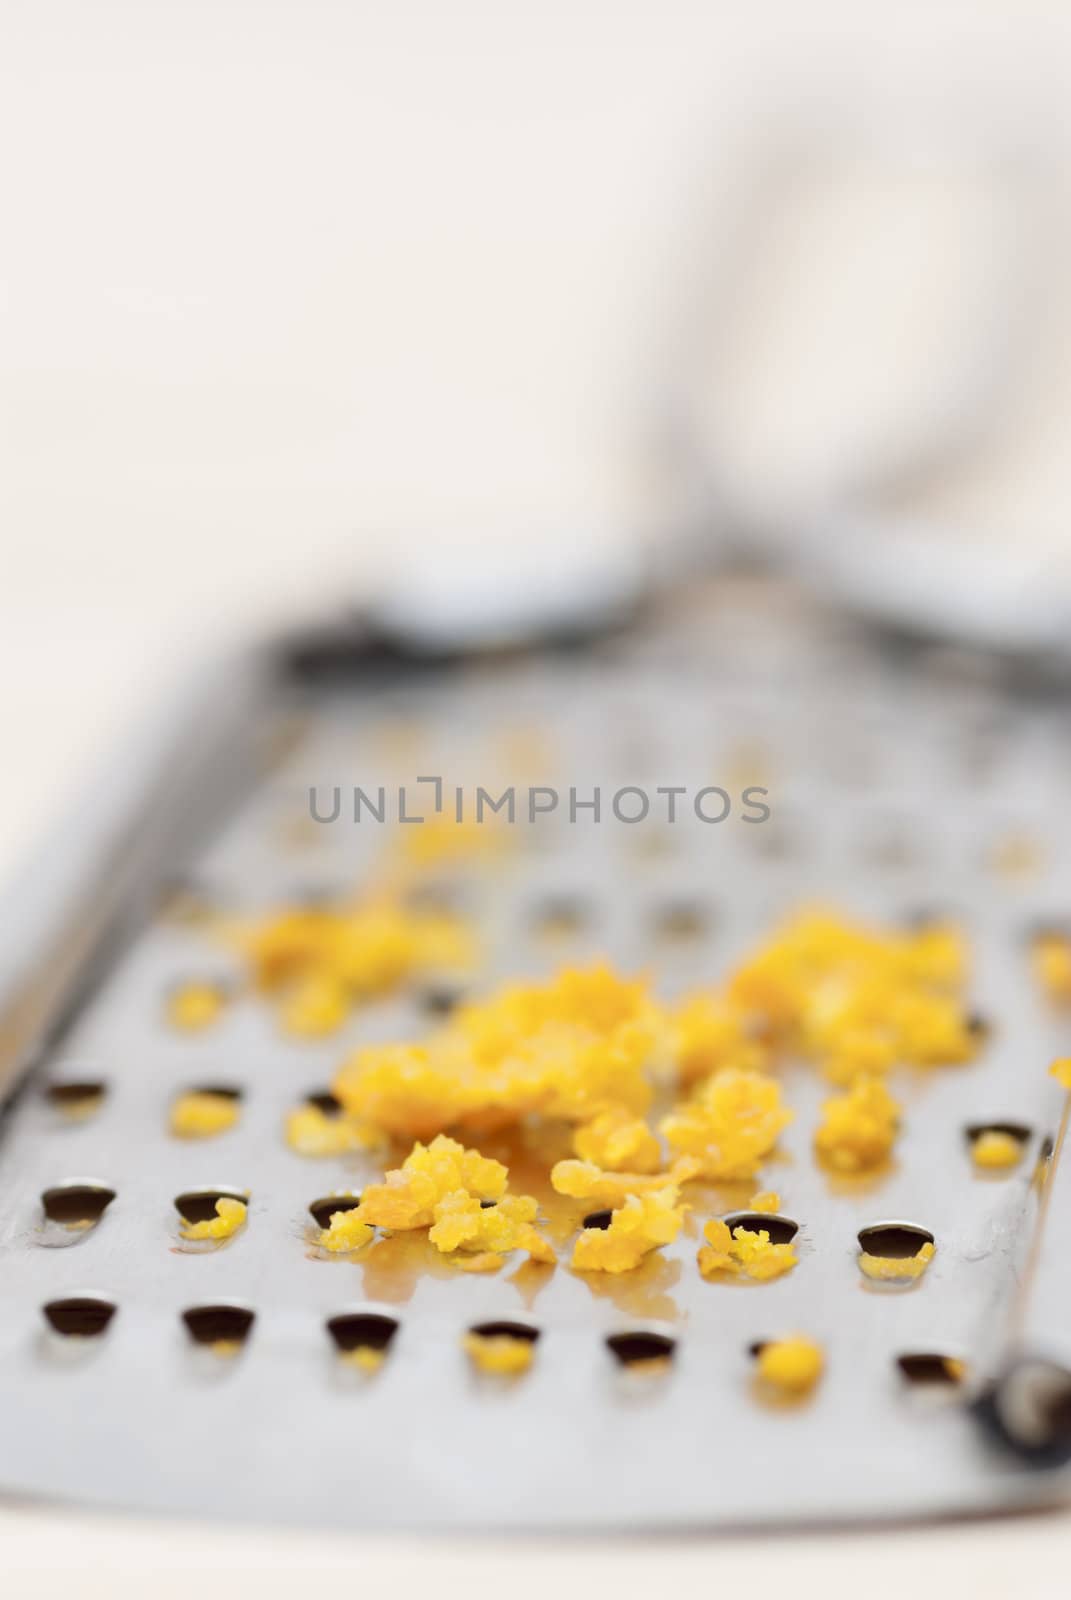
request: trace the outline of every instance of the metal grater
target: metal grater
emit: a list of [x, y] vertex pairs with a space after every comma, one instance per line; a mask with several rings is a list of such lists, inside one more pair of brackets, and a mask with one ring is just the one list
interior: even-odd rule
[[[905, 659], [767, 583], [722, 582], [589, 638], [560, 637], [508, 652], [421, 656], [357, 627], [281, 641], [225, 669], [124, 762], [123, 778], [78, 809], [6, 912], [2, 1072], [11, 1092], [0, 1161], [0, 1484], [6, 1491], [96, 1505], [352, 1528], [729, 1528], [993, 1511], [1061, 1500], [1068, 1480], [1054, 1467], [1066, 1429], [1071, 1297], [1061, 1234], [1071, 1211], [1071, 1170], [1059, 1161], [1065, 1097], [1045, 1072], [1067, 1033], [1033, 988], [1025, 941], [1032, 924], [1059, 921], [1071, 901], [1071, 859], [1063, 803], [1071, 772], [1066, 708], [937, 651]], [[238, 999], [203, 1036], [170, 1032], [162, 1017], [168, 987], [193, 975], [234, 976], [198, 921], [177, 917], [175, 890], [237, 912], [353, 886], [384, 846], [383, 827], [311, 821], [308, 788], [397, 786], [434, 772], [450, 784], [529, 782], [500, 752], [516, 730], [533, 730], [552, 753], [546, 780], [566, 789], [761, 784], [769, 790], [770, 820], [626, 824], [557, 815], [515, 829], [501, 864], [463, 867], [439, 886], [459, 897], [486, 942], [479, 987], [595, 954], [655, 973], [664, 994], [717, 977], [793, 907], [818, 898], [888, 922], [939, 908], [962, 918], [975, 944], [977, 1008], [993, 1025], [980, 1060], [906, 1082], [907, 1125], [892, 1172], [873, 1182], [831, 1183], [809, 1151], [823, 1086], [811, 1072], [788, 1072], [787, 1097], [798, 1113], [766, 1175], [799, 1228], [800, 1266], [768, 1286], [709, 1285], [694, 1268], [698, 1226], [734, 1197], [700, 1188], [686, 1233], [634, 1273], [593, 1288], [562, 1265], [537, 1281], [511, 1266], [494, 1279], [319, 1258], [310, 1249], [310, 1201], [380, 1173], [369, 1156], [312, 1162], [284, 1146], [282, 1118], [362, 1040], [409, 1036], [430, 1026], [416, 992], [370, 1007], [324, 1044], [284, 1040], [257, 999]], [[751, 1389], [751, 1346], [795, 1328], [823, 1341], [828, 1374], [810, 1403], [787, 1412], [762, 1406]], [[857, 1268], [859, 1230], [892, 1220], [929, 1230], [938, 1248], [929, 1272], [909, 1291], [868, 1287]], [[216, 1251], [177, 1250], [175, 1197], [204, 1189], [251, 1191], [248, 1227]], [[501, 1319], [539, 1330], [535, 1362], [524, 1379], [507, 1385], [473, 1375], [459, 1345], [467, 1327]], [[209, 1082], [242, 1091], [240, 1122], [220, 1139], [191, 1144], [169, 1138], [165, 1118], [175, 1091]], [[367, 1381], [340, 1364], [329, 1321], [357, 1311], [398, 1324], [383, 1370]], [[1000, 1180], [979, 1178], [967, 1158], [966, 1126], [1011, 1121], [1028, 1129], [1028, 1159]], [[70, 1239], [44, 1219], [42, 1192], [88, 1182], [115, 1192], [97, 1225]], [[222, 1362], [195, 1341], [183, 1313], [217, 1307], [200, 1328], [248, 1333], [238, 1357]], [[55, 1100], [86, 1080], [106, 1087], [95, 1115], [74, 1123]], [[935, 1354], [970, 1363], [964, 1390], [918, 1382]], [[661, 1347], [674, 1357], [661, 1376], [631, 1370], [620, 1355]], [[573, 927], [549, 945], [539, 921], [567, 902]], [[41, 1308], [75, 1300], [57, 1320], [95, 1337], [63, 1337]]]

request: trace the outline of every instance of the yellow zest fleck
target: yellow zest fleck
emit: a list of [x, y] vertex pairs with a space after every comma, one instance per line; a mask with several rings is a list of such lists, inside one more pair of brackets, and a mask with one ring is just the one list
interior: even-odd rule
[[172, 1105], [170, 1117], [170, 1131], [175, 1137], [191, 1139], [217, 1136], [231, 1128], [238, 1121], [240, 1106], [237, 1097], [208, 1091], [193, 1091], [179, 1097]]
[[815, 1149], [821, 1160], [833, 1170], [848, 1173], [860, 1172], [878, 1166], [892, 1150], [899, 1124], [900, 1107], [879, 1079], [860, 1078], [843, 1095], [831, 1097], [823, 1106], [823, 1119], [815, 1135]]
[[697, 1261], [702, 1276], [709, 1277], [719, 1274], [742, 1275], [758, 1281], [769, 1281], [791, 1270], [799, 1262], [791, 1243], [772, 1243], [766, 1230], [753, 1231], [740, 1226], [732, 1230], [720, 1219], [712, 1219], [704, 1226], [704, 1237], [708, 1242], [698, 1250]]
[[455, 1125], [483, 1133], [535, 1115], [585, 1124], [613, 1106], [638, 1116], [647, 1108], [653, 1093], [645, 1071], [660, 1036], [660, 1013], [643, 982], [623, 980], [603, 965], [586, 970], [565, 970], [545, 985], [508, 985], [486, 1001], [459, 1007], [446, 1024], [424, 1042], [366, 1047], [339, 1071], [332, 1088], [348, 1112], [395, 1135], [423, 1137]]
[[481, 1253], [488, 1252], [507, 1253], [518, 1248], [528, 1248], [533, 1240], [539, 1238], [533, 1226], [538, 1208], [536, 1199], [526, 1196], [503, 1195], [495, 1204], [485, 1206], [464, 1190], [447, 1193], [436, 1205], [429, 1239], [441, 1252], [448, 1253], [461, 1249]]
[[333, 977], [314, 974], [304, 978], [285, 994], [280, 1007], [279, 1020], [283, 1031], [295, 1037], [324, 1037], [336, 1032], [346, 1020], [351, 1004], [349, 992]]
[[633, 1270], [647, 1253], [674, 1240], [683, 1222], [685, 1207], [679, 1203], [679, 1190], [671, 1184], [643, 1195], [630, 1195], [623, 1205], [614, 1211], [607, 1229], [587, 1228], [582, 1230], [575, 1244], [571, 1265], [575, 1270], [617, 1272]]
[[477, 1369], [486, 1374], [502, 1376], [513, 1376], [521, 1374], [531, 1366], [534, 1353], [534, 1341], [509, 1334], [484, 1335], [469, 1331], [463, 1338], [463, 1347]]
[[1049, 1070], [1050, 1074], [1060, 1086], [1067, 1090], [1071, 1091], [1071, 1058], [1060, 1058], [1053, 1062]]
[[184, 1031], [197, 1031], [207, 1028], [216, 1022], [226, 1003], [226, 994], [221, 985], [205, 982], [195, 982], [186, 984], [172, 991], [167, 1002], [167, 1018], [172, 1027]]
[[963, 936], [949, 924], [933, 924], [911, 932], [885, 932], [817, 910], [793, 919], [730, 978], [725, 997], [733, 1010], [750, 1019], [769, 1041], [816, 1058], [835, 1081], [849, 1082], [856, 1073], [876, 1074], [898, 1061], [926, 1065], [967, 1061], [977, 1052], [979, 1040], [962, 997], [967, 965]]
[[331, 1213], [328, 1227], [320, 1230], [317, 1241], [319, 1247], [331, 1252], [342, 1253], [358, 1250], [374, 1236], [374, 1229], [359, 1219], [356, 1207], [352, 1207]]
[[760, 1213], [779, 1213], [781, 1206], [781, 1196], [775, 1191], [760, 1191], [752, 1196], [748, 1203], [748, 1209], [753, 1212]]
[[573, 1144], [576, 1155], [582, 1160], [611, 1171], [628, 1171], [647, 1174], [656, 1173], [662, 1168], [662, 1154], [659, 1142], [642, 1118], [634, 1116], [624, 1107], [615, 1105], [575, 1131]]
[[1058, 929], [1038, 934], [1032, 942], [1031, 955], [1035, 975], [1042, 989], [1049, 999], [1059, 1003], [1071, 1002], [1071, 935]]
[[357, 1213], [363, 1221], [392, 1230], [431, 1227], [436, 1221], [435, 1208], [447, 1195], [460, 1190], [479, 1199], [499, 1200], [504, 1195], [508, 1178], [508, 1171], [501, 1163], [466, 1148], [454, 1140], [440, 1134], [427, 1147], [418, 1141], [399, 1169], [388, 1171], [383, 1184], [365, 1186]]
[[702, 1276], [708, 1277], [721, 1272], [736, 1272], [737, 1264], [733, 1254], [733, 1239], [731, 1230], [722, 1219], [712, 1218], [704, 1225], [704, 1237], [708, 1242], [698, 1250], [697, 1260]]
[[348, 1009], [362, 1000], [393, 991], [410, 978], [421, 973], [469, 964], [473, 953], [472, 937], [461, 922], [437, 910], [409, 906], [389, 895], [379, 895], [344, 906], [291, 908], [274, 912], [236, 934], [261, 991], [282, 996], [281, 1020], [286, 1030], [305, 1037], [332, 1033], [345, 1019]]
[[748, 1071], [760, 1071], [769, 1064], [769, 1050], [750, 1030], [746, 1016], [722, 997], [709, 993], [699, 993], [688, 997], [682, 1002], [672, 1020], [671, 1049], [680, 1082], [687, 1085], [727, 1066]]
[[221, 1196], [215, 1203], [215, 1217], [194, 1224], [184, 1219], [181, 1223], [180, 1230], [182, 1237], [188, 1240], [221, 1240], [231, 1236], [246, 1222], [247, 1206], [245, 1202], [229, 1196]]
[[1023, 1141], [1008, 1132], [990, 1128], [971, 1141], [970, 1149], [972, 1158], [976, 1166], [987, 1169], [1000, 1169], [1012, 1167], [1020, 1161], [1024, 1150]]
[[386, 1350], [367, 1345], [359, 1345], [350, 1350], [339, 1353], [339, 1359], [345, 1364], [353, 1367], [366, 1374], [370, 1375], [379, 1371], [386, 1359]]
[[728, 1068], [717, 1073], [700, 1086], [692, 1100], [679, 1106], [661, 1122], [661, 1129], [673, 1151], [698, 1159], [702, 1176], [721, 1181], [753, 1177], [764, 1158], [771, 1152], [782, 1129], [791, 1121], [794, 1113], [782, 1104], [780, 1086], [773, 1078], [751, 1071]]
[[497, 822], [493, 813], [477, 820], [475, 816], [458, 821], [446, 812], [436, 816], [429, 816], [420, 824], [414, 823], [400, 827], [394, 833], [394, 842], [398, 856], [408, 866], [422, 869], [470, 863], [499, 856], [506, 848], [508, 836], [503, 825]]
[[700, 1170], [700, 1161], [691, 1157], [680, 1157], [667, 1171], [650, 1174], [634, 1172], [606, 1172], [592, 1163], [567, 1158], [555, 1164], [551, 1171], [551, 1183], [556, 1192], [567, 1197], [591, 1202], [598, 1207], [616, 1207], [622, 1205], [630, 1195], [641, 1195], [661, 1189], [670, 1184], [679, 1186], [697, 1175]]
[[962, 1382], [966, 1376], [968, 1368], [966, 1362], [961, 1359], [952, 1357], [943, 1357], [942, 1364], [947, 1375], [955, 1382]]
[[768, 1281], [780, 1276], [794, 1268], [798, 1260], [791, 1243], [772, 1243], [766, 1230], [753, 1231], [740, 1227], [733, 1229], [733, 1242], [732, 1253], [743, 1275], [759, 1281]]
[[875, 1029], [845, 1026], [831, 1046], [830, 1052], [822, 1062], [822, 1074], [832, 1083], [849, 1086], [861, 1077], [870, 1077], [886, 1073], [897, 1063], [897, 1047], [892, 1037]]
[[927, 1240], [913, 1257], [903, 1258], [884, 1257], [862, 1252], [858, 1257], [860, 1268], [867, 1277], [876, 1281], [901, 1281], [918, 1279], [925, 1271], [935, 1253], [935, 1245]]
[[332, 1157], [376, 1147], [383, 1142], [378, 1131], [344, 1115], [330, 1115], [315, 1105], [306, 1103], [288, 1113], [285, 1125], [285, 1139], [290, 1148], [299, 1154], [311, 1157]]
[[990, 854], [990, 864], [997, 874], [1006, 878], [1022, 878], [1036, 875], [1044, 861], [1043, 852], [1036, 841], [1024, 834], [1011, 834], [997, 842]]
[[820, 1346], [804, 1336], [796, 1335], [764, 1343], [756, 1358], [757, 1375], [763, 1384], [782, 1394], [796, 1396], [805, 1394], [816, 1385], [824, 1370], [824, 1355]]

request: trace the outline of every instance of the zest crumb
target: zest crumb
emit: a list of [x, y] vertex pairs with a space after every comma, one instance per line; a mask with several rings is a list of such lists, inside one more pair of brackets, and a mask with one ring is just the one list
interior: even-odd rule
[[726, 1068], [704, 1082], [690, 1101], [678, 1107], [661, 1121], [661, 1130], [673, 1152], [697, 1158], [701, 1176], [721, 1181], [753, 1177], [764, 1158], [773, 1150], [780, 1132], [793, 1119], [793, 1112], [783, 1105], [779, 1082], [758, 1072]]
[[383, 1365], [386, 1358], [386, 1350], [368, 1345], [359, 1345], [345, 1352], [339, 1352], [339, 1358], [345, 1365], [350, 1366], [368, 1375], [378, 1372]]
[[356, 1208], [351, 1207], [330, 1214], [328, 1227], [321, 1229], [316, 1242], [320, 1248], [337, 1254], [359, 1250], [374, 1237], [374, 1229], [365, 1222], [359, 1220]]
[[307, 1038], [325, 1037], [337, 1032], [345, 1022], [351, 1009], [351, 1001], [347, 990], [334, 978], [313, 974], [303, 979], [283, 997], [279, 1010], [279, 1024], [284, 1032], [294, 1037]]
[[388, 1171], [382, 1184], [365, 1186], [357, 1213], [361, 1220], [393, 1231], [433, 1226], [436, 1220], [435, 1207], [449, 1194], [461, 1190], [477, 1199], [500, 1200], [505, 1193], [509, 1173], [504, 1165], [473, 1150], [468, 1150], [454, 1140], [440, 1134], [427, 1146], [417, 1141], [399, 1169]]
[[485, 1001], [462, 1006], [426, 1042], [366, 1047], [341, 1069], [331, 1086], [347, 1112], [396, 1136], [426, 1137], [449, 1126], [485, 1132], [520, 1122], [531, 1115], [585, 1124], [614, 1106], [640, 1117], [650, 1103], [653, 1091], [646, 1072], [661, 1035], [661, 1014], [642, 981], [623, 980], [603, 965], [586, 970], [566, 969], [545, 985], [508, 985]]
[[207, 982], [192, 982], [184, 985], [172, 991], [167, 1001], [167, 1019], [171, 1026], [182, 1031], [199, 1031], [207, 1028], [217, 1021], [223, 1010], [227, 999], [226, 993], [221, 985]]
[[755, 1036], [744, 1015], [721, 996], [704, 992], [687, 997], [678, 1008], [671, 1022], [671, 1052], [680, 1083], [688, 1085], [721, 1069], [731, 1067], [746, 1071], [761, 1071], [769, 1064], [770, 1050]]
[[632, 1115], [627, 1109], [616, 1105], [603, 1112], [591, 1121], [578, 1127], [574, 1135], [573, 1146], [578, 1159], [611, 1171], [629, 1171], [644, 1174], [659, 1173], [663, 1163], [660, 1143], [643, 1119]]
[[693, 1157], [681, 1157], [665, 1172], [650, 1174], [631, 1172], [606, 1172], [591, 1163], [567, 1158], [555, 1164], [551, 1171], [551, 1183], [556, 1192], [565, 1196], [590, 1202], [599, 1207], [616, 1207], [622, 1205], [630, 1195], [643, 1195], [670, 1185], [679, 1186], [697, 1175], [701, 1169], [701, 1163]]
[[1031, 955], [1035, 977], [1048, 998], [1059, 1003], [1071, 1002], [1071, 935], [1061, 930], [1047, 930], [1037, 935], [1032, 942]]
[[671, 1184], [643, 1195], [630, 1195], [622, 1206], [614, 1210], [608, 1228], [584, 1228], [578, 1236], [570, 1263], [574, 1270], [617, 1273], [627, 1271], [638, 1265], [647, 1253], [674, 1240], [683, 1222], [685, 1207], [679, 1204], [679, 1190]]
[[342, 1025], [353, 1008], [368, 999], [393, 992], [406, 981], [421, 974], [470, 964], [474, 954], [473, 936], [462, 922], [438, 910], [411, 906], [385, 892], [344, 906], [287, 908], [237, 931], [234, 936], [250, 967], [259, 991], [278, 1001], [280, 1022], [285, 1031], [299, 1037], [328, 1036]]
[[342, 1115], [329, 1115], [316, 1105], [304, 1104], [287, 1114], [284, 1132], [286, 1143], [298, 1154], [310, 1157], [340, 1156], [377, 1147], [384, 1141], [378, 1131]]
[[[436, 1205], [428, 1239], [444, 1254], [460, 1250], [474, 1252], [477, 1258], [508, 1253], [518, 1248], [527, 1249], [535, 1259], [554, 1261], [553, 1249], [532, 1226], [539, 1206], [533, 1197], [504, 1195], [495, 1203], [486, 1205], [463, 1189], [447, 1193]], [[495, 1270], [491, 1265], [482, 1268], [469, 1264], [466, 1271]]]
[[876, 1281], [903, 1281], [916, 1280], [924, 1273], [935, 1253], [935, 1245], [927, 1240], [914, 1256], [906, 1258], [883, 1257], [863, 1252], [858, 1257], [860, 1269], [869, 1278]]
[[172, 1105], [170, 1116], [170, 1131], [173, 1136], [188, 1139], [214, 1137], [234, 1126], [240, 1115], [240, 1105], [237, 1097], [208, 1091], [193, 1091], [179, 1097]]
[[463, 1347], [476, 1368], [486, 1374], [502, 1376], [516, 1376], [526, 1371], [532, 1364], [535, 1341], [509, 1334], [484, 1335], [469, 1331], [463, 1338]]
[[774, 1391], [787, 1396], [802, 1396], [813, 1389], [822, 1375], [824, 1368], [824, 1353], [818, 1344], [800, 1334], [764, 1343], [756, 1356], [756, 1372], [761, 1383]]
[[900, 1108], [880, 1079], [861, 1078], [854, 1083], [845, 1094], [828, 1098], [823, 1107], [823, 1119], [815, 1134], [814, 1145], [819, 1158], [834, 1171], [853, 1173], [871, 1169], [885, 1160], [893, 1148], [899, 1124]]
[[798, 1259], [791, 1243], [772, 1244], [767, 1230], [752, 1231], [740, 1226], [732, 1230], [722, 1219], [709, 1219], [704, 1228], [704, 1237], [707, 1242], [697, 1253], [697, 1264], [702, 1275], [707, 1278], [720, 1274], [743, 1276], [759, 1281], [769, 1281], [785, 1274], [798, 1264]]
[[230, 1237], [244, 1225], [247, 1217], [247, 1203], [232, 1197], [222, 1195], [215, 1203], [215, 1217], [194, 1224], [184, 1219], [180, 1225], [180, 1233], [186, 1240], [220, 1240]]
[[963, 994], [967, 971], [966, 949], [961, 935], [951, 924], [933, 924], [918, 930], [886, 932], [818, 910], [795, 918], [731, 976], [725, 992], [731, 1007], [751, 1020], [772, 1043], [814, 1058], [836, 1081], [849, 1081], [854, 1071], [872, 1074], [899, 1062], [926, 1065], [962, 1062], [976, 1054], [979, 1042]]
[[1060, 1058], [1053, 1062], [1048, 1072], [1062, 1088], [1071, 1091], [1071, 1058]]
[[1023, 1142], [1010, 1133], [990, 1128], [971, 1141], [970, 1152], [974, 1165], [986, 1169], [1005, 1169], [1015, 1166], [1022, 1158], [1024, 1147]]
[[439, 815], [426, 817], [422, 824], [401, 827], [393, 834], [397, 857], [406, 867], [422, 869], [474, 863], [499, 857], [507, 847], [507, 836], [503, 825], [495, 825], [493, 818], [467, 818], [460, 821], [443, 812]]
[[751, 1212], [776, 1214], [780, 1212], [781, 1204], [781, 1196], [775, 1191], [760, 1191], [752, 1196], [748, 1203], [748, 1208]]

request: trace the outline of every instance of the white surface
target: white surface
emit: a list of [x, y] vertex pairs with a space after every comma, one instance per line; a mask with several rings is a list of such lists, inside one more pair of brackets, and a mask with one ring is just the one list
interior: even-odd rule
[[[611, 539], [635, 500], [631, 445], [644, 416], [637, 383], [673, 341], [680, 246], [746, 146], [754, 113], [800, 79], [928, 94], [987, 84], [1000, 102], [1058, 104], [1065, 88], [1069, 16], [1058, 3], [716, 5], [680, 0], [391, 0], [0, 0], [0, 376], [2, 580], [0, 584], [0, 719], [8, 770], [0, 801], [0, 862], [10, 864], [137, 704], [219, 632], [367, 581], [419, 555], [424, 539], [525, 538], [561, 561], [583, 526]], [[0, 1515], [0, 1569], [21, 1568], [11, 1593], [189, 1594], [192, 1567], [199, 1591], [266, 1596], [347, 1588], [379, 1594], [611, 1590], [892, 1596], [960, 1588], [976, 1597], [1066, 1593], [1066, 1520], [834, 1540], [469, 1549], [212, 1532], [9, 1510]]]

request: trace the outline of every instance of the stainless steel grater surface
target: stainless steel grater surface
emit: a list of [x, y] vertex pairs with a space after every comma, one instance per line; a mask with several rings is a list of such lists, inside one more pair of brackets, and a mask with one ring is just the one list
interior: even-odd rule
[[[163, 736], [130, 754], [123, 778], [73, 815], [5, 916], [4, 1072], [12, 1092], [0, 1153], [0, 1488], [97, 1505], [359, 1528], [706, 1528], [983, 1512], [1062, 1500], [1067, 1477], [1033, 1460], [1067, 1423], [1062, 1370], [1071, 1360], [1071, 1278], [1064, 1259], [1071, 1173], [1059, 1160], [1066, 1097], [1045, 1072], [1069, 1033], [1035, 988], [1026, 945], [1032, 926], [1066, 919], [1071, 900], [1068, 709], [1057, 700], [1004, 685], [976, 663], [939, 653], [903, 659], [773, 588], [725, 583], [620, 631], [489, 656], [418, 662], [361, 634], [283, 642], [228, 669]], [[901, 1079], [907, 1121], [892, 1170], [872, 1181], [835, 1182], [816, 1167], [810, 1145], [825, 1087], [811, 1071], [785, 1074], [796, 1117], [764, 1175], [799, 1228], [800, 1266], [782, 1281], [752, 1287], [704, 1283], [694, 1264], [700, 1223], [733, 1203], [725, 1189], [696, 1187], [686, 1232], [635, 1272], [605, 1283], [511, 1266], [491, 1279], [428, 1269], [403, 1252], [380, 1264], [316, 1254], [309, 1203], [380, 1174], [373, 1157], [307, 1160], [285, 1146], [282, 1119], [363, 1040], [413, 1036], [431, 1025], [418, 992], [373, 1005], [324, 1043], [286, 1040], [256, 997], [239, 997], [203, 1035], [172, 1032], [163, 1015], [167, 992], [191, 976], [238, 980], [226, 951], [174, 891], [234, 914], [353, 887], [372, 867], [390, 831], [370, 821], [312, 822], [307, 791], [408, 786], [433, 773], [450, 786], [544, 783], [604, 795], [604, 812], [517, 824], [493, 865], [463, 864], [443, 881], [480, 930], [487, 956], [474, 988], [596, 954], [655, 973], [665, 995], [714, 979], [797, 905], [818, 899], [888, 922], [938, 909], [960, 917], [974, 944], [976, 1005], [992, 1029], [976, 1063]], [[623, 825], [606, 812], [623, 785], [742, 788], [768, 788], [769, 821]], [[828, 1373], [810, 1403], [787, 1411], [762, 1405], [751, 1388], [751, 1345], [798, 1328], [824, 1343]], [[859, 1230], [892, 1220], [927, 1229], [938, 1245], [930, 1270], [908, 1291], [868, 1286], [857, 1267]], [[472, 1324], [519, 1319], [540, 1331], [533, 1368], [509, 1386], [474, 1376], [459, 1343]], [[202, 1189], [250, 1191], [247, 1227], [217, 1250], [180, 1249], [175, 1198]], [[176, 1091], [208, 1083], [241, 1092], [238, 1125], [211, 1142], [170, 1138], [167, 1111]], [[385, 1366], [369, 1381], [340, 1363], [329, 1319], [370, 1310], [398, 1323]], [[981, 1178], [967, 1157], [967, 1125], [1012, 1122], [1028, 1130], [1029, 1156], [1006, 1177]], [[41, 1195], [80, 1184], [114, 1193], [96, 1225], [75, 1235], [45, 1217]], [[656, 1378], [621, 1366], [606, 1339], [653, 1330], [676, 1342], [671, 1369]], [[200, 1320], [209, 1333], [249, 1329], [239, 1355], [224, 1361], [192, 1339], [184, 1313], [224, 1305], [255, 1315]], [[1003, 1443], [970, 1406], [1021, 1352], [1059, 1365], [1017, 1368], [991, 1401]], [[931, 1355], [964, 1358], [971, 1380], [964, 1388], [916, 1382]], [[103, 1086], [93, 1115], [73, 1120], [57, 1100], [81, 1082]], [[567, 901], [572, 929], [549, 941], [539, 921]], [[63, 1337], [42, 1313], [83, 1332], [116, 1310], [97, 1337]], [[524, 740], [546, 753], [525, 771]]]

